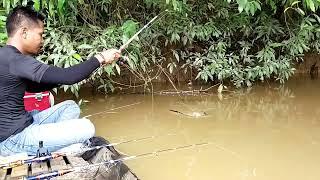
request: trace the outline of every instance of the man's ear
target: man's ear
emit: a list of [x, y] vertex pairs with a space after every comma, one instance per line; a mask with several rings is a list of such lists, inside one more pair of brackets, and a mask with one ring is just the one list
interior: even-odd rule
[[22, 36], [23, 39], [26, 39], [27, 38], [27, 34], [28, 30], [26, 27], [22, 27], [21, 30], [21, 32], [20, 32]]

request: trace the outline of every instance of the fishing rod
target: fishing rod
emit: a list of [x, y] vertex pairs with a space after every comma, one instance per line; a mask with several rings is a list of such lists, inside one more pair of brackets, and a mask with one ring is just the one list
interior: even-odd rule
[[7, 169], [16, 167], [21, 166], [25, 164], [30, 164], [36, 162], [42, 162], [48, 160], [55, 159], [59, 157], [63, 156], [63, 154], [57, 153], [52, 153], [51, 155], [41, 156], [43, 157], [30, 156], [25, 159], [12, 161], [12, 162], [1, 163], [0, 165], [0, 169]]
[[[112, 143], [111, 143], [107, 145], [103, 145], [99, 146], [91, 147], [84, 149], [86, 153], [86, 151], [88, 151], [98, 149], [105, 147], [110, 147], [119, 145], [124, 144], [135, 142], [145, 141], [148, 140], [155, 139], [160, 137], [169, 136], [175, 136], [179, 134], [174, 133], [170, 133], [165, 135], [150, 136], [136, 139], [123, 141], [122, 142]], [[82, 153], [84, 152], [79, 152]]]
[[178, 150], [183, 150], [197, 147], [206, 146], [211, 144], [210, 142], [206, 142], [204, 143], [200, 143], [187, 145], [175, 147], [173, 148], [163, 149], [151, 152], [144, 153], [136, 155], [130, 156], [125, 157], [113, 160], [103, 161], [105, 162], [96, 163], [88, 165], [75, 167], [57, 171], [55, 171], [48, 173], [44, 173], [36, 176], [32, 176], [24, 177], [25, 180], [41, 180], [48, 179], [60, 176], [73, 172], [77, 172], [88, 169], [98, 167], [104, 165], [116, 165], [117, 163], [140, 158], [152, 156], [158, 156], [159, 154], [177, 151]]
[[50, 160], [65, 156], [73, 156], [85, 153], [85, 152], [93, 150], [97, 150], [106, 147], [111, 147], [123, 144], [127, 144], [128, 143], [144, 141], [166, 136], [173, 136], [178, 135], [174, 133], [170, 133], [170, 134], [154, 136], [150, 136], [137, 139], [128, 140], [120, 142], [97, 146], [91, 147], [84, 147], [77, 151], [65, 152], [54, 152], [48, 155], [40, 157], [32, 156], [26, 159], [13, 161], [14, 162], [1, 163], [0, 165], [0, 169], [7, 169], [16, 167], [21, 166], [25, 164], [37, 163], [47, 161], [45, 160]]
[[[120, 53], [128, 47], [133, 40], [137, 38], [139, 34], [145, 30], [147, 28], [152, 26], [152, 25], [150, 26], [150, 24], [154, 22], [154, 21], [160, 17], [161, 19], [164, 15], [161, 16], [161, 14], [168, 12], [168, 10], [166, 10], [160, 13], [152, 19], [145, 25], [136, 33], [125, 43], [121, 46], [120, 45], [119, 51]], [[95, 74], [100, 68], [96, 69], [92, 74], [92, 75], [96, 75]], [[88, 79], [84, 80], [79, 84], [83, 84], [86, 83]], [[122, 64], [124, 64], [123, 61], [118, 61]], [[128, 58], [123, 58], [126, 59]], [[115, 56], [116, 58], [116, 55]]]
[[56, 170], [49, 173], [43, 174], [42, 174], [35, 176], [24, 177], [21, 179], [26, 180], [46, 180], [57, 177], [62, 176], [69, 173], [74, 172], [74, 171], [70, 169], [71, 170]]
[[[138, 37], [139, 34], [144, 30], [149, 27], [149, 25], [153, 22], [158, 18], [160, 14], [156, 16], [152, 19], [144, 26], [136, 33], [125, 43], [119, 48], [120, 53], [121, 52], [128, 47], [131, 42]], [[169, 10], [164, 11], [166, 12]]]
[[[137, 32], [126, 42], [122, 45], [121, 45], [119, 49], [120, 53], [128, 47], [132, 41], [138, 37], [141, 32], [142, 32], [149, 27], [152, 27], [149, 25], [155, 21], [155, 20], [159, 18], [161, 14], [168, 12], [167, 8], [166, 10], [162, 12], [153, 18], [146, 24]], [[162, 17], [165, 15], [161, 16]]]

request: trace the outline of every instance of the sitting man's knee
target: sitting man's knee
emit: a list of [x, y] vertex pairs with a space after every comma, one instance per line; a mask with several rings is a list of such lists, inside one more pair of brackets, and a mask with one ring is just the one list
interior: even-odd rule
[[93, 137], [95, 133], [95, 127], [93, 123], [88, 119], [83, 118], [83, 119], [78, 120], [82, 122], [80, 123], [79, 124], [79, 125], [84, 135], [85, 136], [89, 138]]
[[72, 106], [75, 106], [79, 107], [79, 105], [73, 100], [67, 100], [62, 103]]
[[81, 111], [79, 106], [75, 101], [71, 100], [67, 100], [63, 102], [62, 103], [66, 106], [68, 107], [66, 108], [71, 108], [74, 113], [78, 113], [80, 116], [80, 113]]

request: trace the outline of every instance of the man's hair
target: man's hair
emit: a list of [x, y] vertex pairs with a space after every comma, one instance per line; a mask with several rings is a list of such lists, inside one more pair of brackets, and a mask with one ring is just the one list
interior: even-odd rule
[[23, 6], [17, 6], [19, 7], [15, 7], [9, 14], [7, 18], [6, 24], [6, 28], [8, 35], [8, 36], [12, 36], [23, 24], [24, 23], [26, 23], [31, 26], [32, 25], [38, 25], [38, 21], [44, 21], [45, 17], [41, 14], [36, 11], [30, 6], [25, 7]]

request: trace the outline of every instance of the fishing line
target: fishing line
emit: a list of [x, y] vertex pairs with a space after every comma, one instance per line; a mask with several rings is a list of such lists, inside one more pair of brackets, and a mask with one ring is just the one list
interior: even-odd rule
[[88, 151], [100, 149], [105, 147], [109, 147], [135, 142], [139, 142], [154, 139], [161, 137], [170, 136], [175, 136], [179, 134], [173, 133], [169, 133], [169, 134], [153, 136], [144, 137], [136, 139], [129, 140], [103, 145], [91, 147], [80, 147], [80, 150], [67, 152], [59, 152], [59, 151], [51, 153], [51, 155], [49, 155], [41, 157], [31, 156], [25, 159], [21, 160], [11, 161], [13, 162], [0, 163], [0, 169], [6, 169], [15, 167], [20, 166], [24, 164], [29, 164], [35, 162], [42, 162], [46, 160], [55, 159], [59, 157], [65, 156], [69, 156], [69, 155], [73, 156], [80, 155]]
[[[155, 23], [154, 21], [158, 19], [160, 19], [164, 17], [169, 10], [166, 10], [160, 13], [152, 19], [136, 33], [125, 43], [119, 48], [120, 53], [121, 52], [125, 50], [130, 44], [132, 41], [138, 37], [138, 35], [146, 29], [152, 27]], [[86, 83], [88, 79], [84, 80], [79, 83], [80, 85]], [[92, 76], [94, 76], [100, 68], [98, 69], [96, 69], [92, 74]], [[123, 56], [124, 61], [126, 59], [128, 58], [125, 56]], [[124, 64], [123, 61], [122, 64]], [[128, 52], [127, 50], [126, 52]]]
[[[148, 140], [155, 139], [161, 137], [170, 136], [174, 136], [179, 135], [176, 133], [169, 133], [169, 134], [153, 136], [144, 137], [136, 139], [129, 140], [113, 143], [108, 144], [104, 145], [91, 147], [87, 147], [81, 148], [81, 150], [77, 152], [78, 151], [70, 152], [61, 152], [62, 154], [69, 155], [76, 155], [92, 150], [100, 149], [104, 147], [110, 147], [119, 145], [124, 144], [135, 142], [139, 142]], [[60, 153], [59, 151], [58, 154]]]
[[187, 145], [175, 147], [173, 148], [163, 149], [151, 152], [144, 153], [136, 155], [130, 156], [125, 157], [113, 160], [109, 160], [104, 162], [96, 163], [88, 165], [82, 166], [78, 166], [71, 168], [63, 170], [58, 171], [54, 171], [46, 174], [42, 174], [35, 176], [24, 177], [24, 179], [31, 180], [39, 180], [51, 178], [65, 175], [66, 174], [73, 172], [77, 172], [102, 166], [103, 165], [112, 165], [107, 170], [111, 169], [110, 168], [118, 163], [130, 160], [132, 160], [145, 157], [154, 156], [159, 156], [159, 154], [174, 152], [179, 150], [183, 150], [197, 147], [206, 146], [211, 144], [210, 142], [206, 142], [204, 143], [200, 143]]
[[141, 104], [141, 102], [137, 102], [132, 104], [127, 105], [114, 108], [109, 109], [105, 111], [103, 111], [92, 114], [84, 116], [83, 118], [86, 118], [94, 116], [99, 115], [99, 114], [110, 113], [110, 111], [112, 111], [128, 107], [136, 105]]

